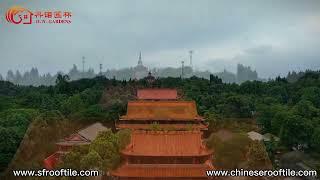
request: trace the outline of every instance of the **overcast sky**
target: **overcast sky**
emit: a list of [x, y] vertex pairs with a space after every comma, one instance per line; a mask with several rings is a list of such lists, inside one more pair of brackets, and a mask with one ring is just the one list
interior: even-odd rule
[[[260, 77], [267, 77], [286, 74], [290, 70], [320, 69], [320, 0], [247, 0], [229, 0], [214, 1], [210, 0], [72, 0], [57, 1], [53, 0], [0, 0], [0, 72], [3, 76], [10, 69], [23, 71], [36, 66], [41, 73], [63, 71], [67, 71], [75, 64], [81, 67], [81, 57], [86, 56], [86, 67], [91, 67], [98, 71], [99, 63], [103, 63], [104, 69], [129, 67], [137, 64], [139, 51], [142, 51], [143, 61], [146, 66], [153, 67], [179, 66], [181, 60], [188, 62], [188, 50], [194, 50], [194, 66], [200, 70], [208, 70], [215, 72], [226, 69], [234, 72], [237, 63], [248, 65], [257, 70]], [[72, 24], [47, 24], [15, 25], [7, 23], [4, 17], [6, 9], [14, 5], [19, 5], [32, 11], [51, 10], [72, 11]]]

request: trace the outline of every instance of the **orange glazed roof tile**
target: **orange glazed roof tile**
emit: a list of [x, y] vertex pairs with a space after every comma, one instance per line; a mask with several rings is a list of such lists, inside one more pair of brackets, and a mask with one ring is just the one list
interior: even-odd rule
[[129, 177], [144, 178], [155, 177], [170, 178], [168, 177], [175, 178], [192, 177], [196, 178], [207, 177], [206, 175], [206, 171], [211, 169], [212, 171], [213, 167], [207, 164], [128, 164], [122, 166], [116, 170], [112, 172], [111, 173], [112, 176], [121, 177]]
[[137, 92], [137, 97], [138, 99], [149, 100], [173, 100], [177, 99], [177, 90], [175, 89], [138, 89]]
[[120, 120], [183, 120], [185, 121], [198, 119], [202, 119], [198, 114], [197, 112], [196, 105], [194, 101], [130, 101], [132, 102], [128, 102], [127, 113], [127, 115], [121, 116]]
[[[192, 129], [207, 130], [208, 126], [203, 124], [194, 124], [190, 125], [188, 124], [158, 124], [158, 125], [160, 129], [175, 130], [187, 130]], [[117, 124], [116, 127], [120, 129], [125, 129], [142, 130], [151, 129], [152, 131], [152, 124]]]
[[202, 132], [198, 131], [136, 131], [138, 130], [132, 132], [131, 138], [131, 142], [122, 152], [123, 155], [134, 156], [207, 156], [213, 153], [206, 148], [206, 146], [202, 142], [201, 135], [202, 137]]

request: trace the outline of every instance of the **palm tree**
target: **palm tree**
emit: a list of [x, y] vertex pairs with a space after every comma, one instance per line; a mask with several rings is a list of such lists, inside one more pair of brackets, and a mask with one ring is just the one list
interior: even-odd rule
[[56, 84], [59, 92], [62, 93], [67, 93], [68, 91], [68, 82], [70, 79], [68, 75], [66, 75], [58, 74], [56, 81]]
[[56, 83], [57, 85], [62, 84], [66, 84], [70, 79], [68, 75], [66, 75], [58, 74], [56, 81]]

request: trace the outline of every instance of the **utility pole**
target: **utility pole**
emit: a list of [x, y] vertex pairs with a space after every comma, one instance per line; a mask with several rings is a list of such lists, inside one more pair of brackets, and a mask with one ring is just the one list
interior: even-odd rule
[[191, 72], [193, 76], [194, 72], [192, 60], [193, 50], [190, 50], [189, 52], [190, 62]]
[[84, 74], [85, 69], [84, 71], [85, 67], [85, 56], [82, 56], [82, 64], [83, 70], [82, 68], [83, 72]]
[[191, 50], [189, 51], [190, 61], [190, 66], [192, 69], [193, 64], [192, 63], [192, 58], [193, 50]]
[[85, 56], [82, 56], [82, 78], [84, 78], [85, 72]]
[[184, 76], [184, 61], [181, 61], [182, 66], [181, 69], [181, 77], [183, 80]]
[[100, 72], [99, 70], [99, 75], [102, 76], [102, 63], [100, 63], [99, 66]]

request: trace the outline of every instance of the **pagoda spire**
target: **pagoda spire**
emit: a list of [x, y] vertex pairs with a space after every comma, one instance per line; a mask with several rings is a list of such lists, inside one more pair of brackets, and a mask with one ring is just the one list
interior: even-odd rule
[[142, 57], [141, 52], [140, 50], [139, 58], [138, 65], [142, 66], [143, 65], [142, 62]]

